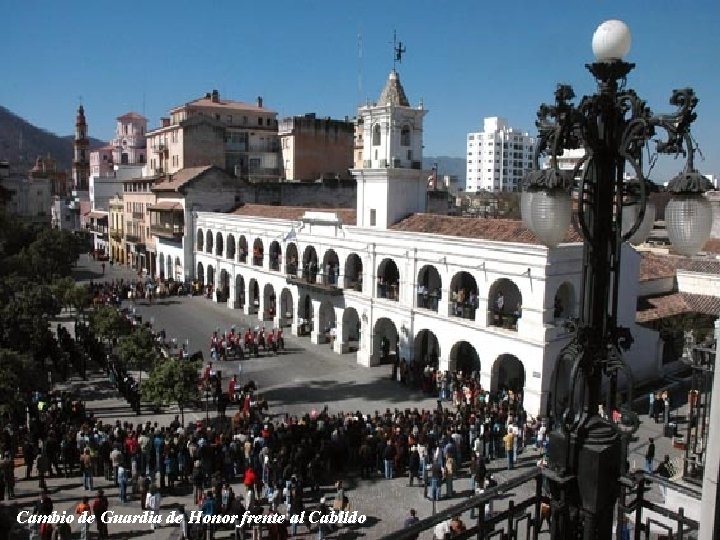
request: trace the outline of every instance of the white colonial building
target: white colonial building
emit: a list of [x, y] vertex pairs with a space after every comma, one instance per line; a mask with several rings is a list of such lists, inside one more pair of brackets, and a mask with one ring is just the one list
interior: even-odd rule
[[[427, 171], [419, 170], [422, 157], [422, 120], [426, 110], [410, 107], [396, 72], [392, 72], [378, 104], [360, 108], [359, 114], [365, 133], [363, 139], [363, 168], [352, 171], [358, 185], [357, 208], [333, 210], [246, 204], [229, 213], [186, 211], [185, 231], [195, 237], [191, 265], [197, 280], [213, 287], [215, 299], [276, 326], [290, 327], [293, 335], [308, 336], [316, 344], [328, 343], [338, 354], [355, 353], [359, 364], [371, 366], [396, 355], [408, 361], [433, 365], [443, 369], [477, 373], [485, 389], [507, 387], [523, 391], [525, 407], [534, 415], [542, 411], [548, 399], [556, 357], [570, 337], [562, 322], [576, 315], [582, 276], [582, 245], [580, 236], [570, 229], [565, 243], [549, 250], [520, 221], [464, 218], [424, 214]], [[631, 249], [625, 249], [622, 318], [633, 331], [637, 343], [627, 355], [638, 379], [649, 377], [659, 361], [657, 333], [633, 326], [640, 256]]]

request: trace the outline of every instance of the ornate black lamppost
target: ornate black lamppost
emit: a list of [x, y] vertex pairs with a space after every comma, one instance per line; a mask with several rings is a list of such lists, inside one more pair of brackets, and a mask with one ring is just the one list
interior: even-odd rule
[[[576, 333], [558, 359], [552, 396], [555, 425], [550, 437], [547, 473], [552, 494], [552, 537], [556, 539], [610, 539], [623, 462], [620, 440], [623, 428], [598, 415], [599, 405], [603, 404], [603, 378], [610, 380], [606, 410], [622, 409], [625, 424], [633, 425], [632, 414], [615, 404], [615, 382], [621, 369], [631, 381], [631, 374], [623, 362], [621, 350], [633, 342], [628, 329], [618, 327], [617, 318], [621, 248], [624, 241], [642, 242], [652, 226], [654, 211], [648, 203], [648, 186], [643, 175], [642, 151], [661, 128], [667, 135], [666, 141], [657, 141], [657, 152], [688, 156], [684, 171], [668, 184], [673, 197], [666, 210], [667, 232], [676, 252], [690, 256], [699, 250], [709, 235], [712, 218], [710, 204], [702, 195], [712, 185], [693, 168], [694, 146], [688, 130], [695, 117], [696, 96], [691, 88], [674, 91], [669, 102], [678, 109], [675, 113], [655, 116], [633, 90], [625, 89], [625, 78], [635, 65], [622, 61], [630, 47], [630, 31], [622, 21], [603, 22], [593, 35], [593, 50], [597, 61], [586, 66], [598, 82], [597, 93], [584, 97], [576, 107], [571, 101], [575, 94], [569, 85], [558, 85], [554, 105], [541, 105], [536, 123], [539, 133], [534, 169], [526, 175], [522, 202], [523, 220], [545, 244], [553, 247], [564, 239], [573, 215], [573, 191], [576, 195], [577, 220], [584, 236], [583, 283]], [[564, 150], [584, 148], [584, 156], [573, 170], [560, 170], [556, 159]], [[549, 167], [539, 171], [538, 162], [541, 155], [549, 158]], [[633, 181], [625, 179], [626, 168], [636, 176]]]

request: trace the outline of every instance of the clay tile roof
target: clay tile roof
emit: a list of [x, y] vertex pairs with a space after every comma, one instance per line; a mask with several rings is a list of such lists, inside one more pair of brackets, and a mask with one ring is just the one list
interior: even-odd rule
[[135, 112], [129, 112], [117, 117], [117, 120], [145, 120], [147, 119], [143, 116]]
[[176, 202], [166, 201], [162, 201], [155, 204], [149, 207], [148, 210], [152, 211], [155, 210], [182, 210], [182, 204]]
[[394, 69], [390, 74], [387, 82], [382, 92], [378, 101], [378, 106], [392, 105], [410, 107], [409, 102], [399, 78], [399, 75]]
[[675, 293], [667, 295], [651, 298], [644, 298], [640, 301], [636, 317], [637, 323], [643, 323], [687, 313], [698, 313], [707, 315], [716, 316], [720, 313], [720, 297], [714, 296], [683, 293]]
[[177, 191], [189, 182], [214, 167], [210, 165], [206, 165], [204, 166], [184, 168], [171, 175], [159, 179], [154, 183], [153, 191]]
[[246, 204], [232, 211], [234, 215], [259, 217], [284, 220], [299, 220], [307, 212], [322, 212], [335, 213], [344, 225], [355, 225], [357, 221], [356, 210], [348, 208], [312, 208], [288, 206], [258, 205], [260, 204]]
[[[391, 229], [400, 231], [424, 233], [496, 241], [541, 245], [540, 241], [521, 221], [506, 219], [495, 219], [471, 218], [425, 214], [420, 213], [412, 215], [392, 225]], [[582, 235], [571, 225], [565, 237], [565, 242], [582, 242]]]
[[641, 253], [640, 270], [639, 281], [648, 281], [656, 279], [669, 278], [674, 277], [677, 269], [682, 260], [680, 257], [657, 255], [649, 253]]
[[189, 102], [185, 105], [174, 108], [171, 112], [174, 112], [188, 106], [193, 107], [208, 107], [231, 110], [241, 110], [268, 113], [272, 113], [275, 112], [265, 107], [259, 107], [255, 105], [243, 102], [221, 99], [214, 101], [210, 98], [204, 97]]
[[720, 275], [720, 260], [704, 259], [685, 259], [680, 261], [678, 268], [683, 270], [708, 274]]

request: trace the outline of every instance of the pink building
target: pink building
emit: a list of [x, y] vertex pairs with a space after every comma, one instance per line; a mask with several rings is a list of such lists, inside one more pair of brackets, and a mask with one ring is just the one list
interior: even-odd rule
[[134, 112], [129, 112], [117, 118], [116, 134], [110, 144], [113, 148], [113, 162], [118, 165], [137, 164], [144, 164], [146, 161], [146, 141], [147, 121], [145, 117]]
[[97, 178], [102, 177], [112, 176], [114, 172], [113, 170], [114, 160], [113, 152], [114, 147], [109, 144], [90, 153], [90, 175]]

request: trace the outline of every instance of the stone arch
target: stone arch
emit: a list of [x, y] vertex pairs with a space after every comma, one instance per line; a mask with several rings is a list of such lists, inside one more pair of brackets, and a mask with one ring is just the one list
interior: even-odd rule
[[377, 276], [377, 294], [379, 298], [384, 298], [397, 301], [399, 297], [399, 288], [400, 276], [398, 268], [394, 260], [387, 258], [382, 260], [378, 267]]
[[501, 354], [495, 361], [493, 365], [491, 379], [491, 391], [496, 392], [502, 390], [511, 390], [515, 393], [522, 393], [524, 389], [526, 376], [524, 365], [515, 355], [509, 354]]
[[553, 319], [568, 319], [576, 316], [576, 297], [574, 288], [572, 283], [566, 281], [560, 285], [554, 297], [553, 312]]
[[280, 325], [283, 326], [292, 323], [294, 315], [294, 306], [292, 292], [287, 288], [283, 288], [280, 297], [279, 313], [280, 315]]
[[421, 308], [433, 310], [437, 312], [442, 289], [442, 281], [439, 273], [435, 266], [431, 265], [424, 265], [418, 273], [417, 284], [417, 306]]
[[248, 254], [248, 246], [246, 237], [242, 234], [238, 240], [238, 261], [242, 263], [246, 263]]
[[207, 253], [212, 253], [213, 251], [213, 236], [212, 232], [208, 230], [206, 234], [205, 247]]
[[475, 315], [478, 303], [478, 287], [473, 275], [465, 271], [460, 271], [453, 276], [450, 286], [450, 295], [449, 316], [454, 317], [458, 317], [471, 320], [475, 320]]
[[248, 297], [250, 312], [251, 314], [255, 314], [259, 312], [258, 311], [260, 301], [259, 296], [259, 287], [258, 283], [256, 279], [250, 279], [248, 286]]
[[348, 350], [353, 351], [358, 350], [360, 346], [360, 341], [362, 329], [361, 320], [355, 308], [349, 307], [343, 311], [342, 324], [342, 343], [347, 343], [348, 347]]
[[282, 254], [282, 250], [279, 241], [274, 241], [270, 243], [269, 254], [270, 269], [272, 270], [279, 271]]
[[208, 265], [207, 270], [207, 282], [206, 284], [213, 287], [214, 289], [215, 283], [215, 271], [212, 265]]
[[302, 264], [302, 276], [305, 281], [309, 283], [314, 284], [316, 281], [318, 270], [318, 258], [316, 250], [313, 246], [308, 246], [304, 249]]
[[522, 296], [519, 287], [511, 280], [506, 278], [502, 278], [495, 281], [489, 289], [488, 300], [488, 326], [496, 326], [517, 331], [517, 326], [518, 320], [522, 315]]
[[245, 284], [244, 279], [242, 275], [238, 274], [235, 278], [235, 306], [239, 308], [243, 308], [245, 304]]
[[202, 252], [204, 248], [204, 234], [202, 229], [198, 227], [196, 235], [196, 244], [197, 244], [196, 248], [198, 252]]
[[227, 270], [222, 269], [219, 276], [218, 289], [216, 297], [219, 302], [228, 300], [230, 289], [230, 276]]
[[264, 259], [264, 246], [262, 241], [260, 238], [256, 238], [253, 244], [253, 258], [252, 263], [256, 266], [262, 266]]
[[[326, 300], [321, 302], [319, 310], [318, 332], [329, 341], [330, 341], [330, 331], [334, 328], [336, 328], [336, 318], [333, 304], [328, 300]], [[322, 343], [326, 342], [324, 338], [321, 342]]]
[[221, 257], [223, 254], [224, 243], [224, 239], [222, 233], [217, 231], [216, 235], [215, 248], [215, 255]]
[[205, 285], [205, 281], [204, 268], [202, 262], [198, 262], [197, 264], [196, 277], [197, 281], [202, 285]]
[[263, 294], [263, 310], [262, 319], [265, 320], [269, 319], [271, 320], [275, 317], [277, 310], [277, 300], [274, 288], [271, 283], [267, 283], [264, 287]]
[[235, 238], [233, 234], [228, 234], [226, 245], [225, 258], [230, 260], [234, 260], [236, 255], [236, 243]]
[[355, 253], [351, 253], [346, 259], [344, 270], [344, 274], [345, 288], [352, 289], [360, 292], [362, 291], [363, 277], [363, 266], [362, 259]]
[[304, 334], [308, 334], [313, 330], [314, 322], [314, 313], [312, 304], [312, 300], [309, 294], [301, 294], [298, 300], [298, 318], [301, 325], [303, 335]]
[[399, 342], [399, 335], [396, 327], [394, 323], [391, 319], [382, 317], [376, 320], [373, 332], [374, 336], [373, 343], [373, 356], [379, 359], [381, 363], [392, 363], [395, 358], [395, 350]]
[[464, 376], [480, 372], [481, 366], [480, 359], [475, 347], [466, 341], [459, 341], [453, 345], [450, 354], [448, 369], [451, 372], [462, 372]]
[[298, 266], [298, 251], [297, 246], [293, 241], [287, 244], [285, 252], [285, 271], [286, 275], [297, 276]]
[[414, 340], [414, 362], [418, 363], [422, 366], [430, 366], [434, 368], [439, 368], [439, 360], [441, 352], [437, 336], [431, 330], [423, 329], [416, 336]]
[[165, 261], [165, 257], [164, 253], [160, 253], [158, 257], [159, 274], [161, 280], [165, 279], [165, 274], [166, 276], [165, 269], [166, 268]]
[[323, 277], [323, 283], [327, 285], [338, 286], [339, 268], [340, 268], [338, 255], [332, 248], [325, 251], [323, 259], [322, 271]]

